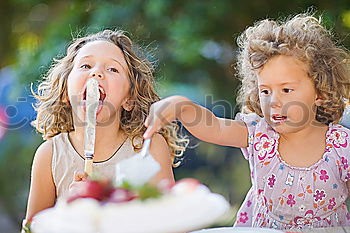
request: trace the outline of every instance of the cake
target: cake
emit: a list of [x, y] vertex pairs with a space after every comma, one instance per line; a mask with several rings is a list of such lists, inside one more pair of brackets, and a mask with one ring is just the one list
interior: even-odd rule
[[31, 226], [32, 232], [37, 233], [110, 233], [114, 232], [127, 233], [176, 233], [194, 230], [202, 228], [214, 223], [229, 211], [229, 205], [222, 195], [213, 193], [204, 185], [194, 179], [188, 178], [178, 181], [172, 186], [167, 183], [162, 183], [156, 187], [147, 184], [136, 188], [126, 184], [120, 187], [112, 187], [110, 183], [105, 181], [90, 181], [86, 183], [84, 190], [72, 196], [65, 200], [59, 200], [53, 208], [47, 209], [37, 214], [33, 219]]

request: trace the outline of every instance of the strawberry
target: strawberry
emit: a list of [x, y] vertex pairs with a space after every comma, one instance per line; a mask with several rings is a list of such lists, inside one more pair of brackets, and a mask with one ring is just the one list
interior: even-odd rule
[[178, 184], [184, 183], [188, 185], [190, 185], [194, 187], [195, 187], [201, 184], [197, 179], [191, 178], [184, 178], [176, 182], [176, 186]]
[[88, 181], [84, 181], [84, 183], [76, 193], [72, 196], [67, 199], [68, 203], [73, 201], [79, 198], [92, 198], [101, 201], [109, 197], [111, 193], [112, 187], [110, 182], [104, 180], [100, 181], [92, 180], [86, 180]]
[[185, 178], [176, 182], [171, 191], [174, 193], [184, 193], [192, 192], [198, 188], [201, 184], [199, 181], [193, 178]]

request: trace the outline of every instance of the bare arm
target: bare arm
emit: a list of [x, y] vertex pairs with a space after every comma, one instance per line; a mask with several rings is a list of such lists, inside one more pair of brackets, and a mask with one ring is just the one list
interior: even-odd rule
[[40, 145], [35, 154], [32, 167], [31, 182], [29, 195], [28, 200], [27, 208], [26, 219], [30, 219], [37, 213], [40, 211], [53, 206], [55, 202], [56, 198], [56, 191], [52, 176], [51, 164], [52, 158], [52, 141], [47, 141]]
[[172, 162], [170, 157], [170, 153], [167, 142], [166, 141], [163, 136], [159, 134], [155, 134], [152, 138], [150, 149], [151, 154], [154, 158], [160, 165], [161, 166], [161, 170], [152, 178], [151, 183], [156, 184], [158, 184], [161, 180], [166, 179], [173, 183], [175, 182], [174, 179], [172, 167]]
[[150, 114], [146, 120], [145, 124], [148, 128], [144, 136], [145, 138], [149, 138], [155, 132], [168, 123], [177, 119], [183, 124], [190, 133], [199, 139], [208, 142], [220, 145], [238, 147], [247, 147], [247, 142], [248, 132], [244, 122], [216, 117], [211, 111], [194, 103], [185, 97], [179, 96], [171, 96], [155, 103], [151, 107]]
[[349, 180], [345, 183], [347, 184], [347, 188], [348, 188], [350, 194], [350, 180]]

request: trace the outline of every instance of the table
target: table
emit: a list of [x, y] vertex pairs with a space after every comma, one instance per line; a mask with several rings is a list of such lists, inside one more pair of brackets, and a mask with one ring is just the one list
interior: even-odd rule
[[318, 233], [350, 233], [350, 227], [341, 227], [321, 228], [308, 229], [300, 230], [295, 229], [288, 231], [284, 231], [271, 229], [263, 228], [238, 227], [235, 228], [231, 227], [223, 227], [221, 228], [216, 228], [206, 229], [190, 232], [191, 233], [276, 233], [293, 232], [297, 232]]

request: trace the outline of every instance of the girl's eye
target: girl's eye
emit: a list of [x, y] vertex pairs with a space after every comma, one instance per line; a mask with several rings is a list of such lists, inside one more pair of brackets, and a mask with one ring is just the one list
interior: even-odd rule
[[284, 93], [289, 93], [293, 91], [293, 89], [285, 88], [283, 90]]
[[118, 69], [111, 67], [113, 68], [109, 68], [110, 71], [115, 73], [119, 73]]
[[80, 68], [86, 69], [90, 69], [91, 67], [91, 66], [87, 64], [83, 64]]
[[265, 95], [269, 95], [270, 94], [269, 90], [261, 90], [261, 94]]

